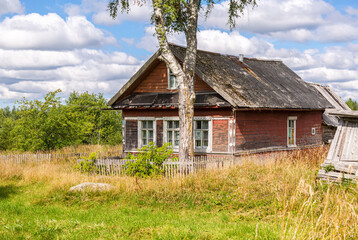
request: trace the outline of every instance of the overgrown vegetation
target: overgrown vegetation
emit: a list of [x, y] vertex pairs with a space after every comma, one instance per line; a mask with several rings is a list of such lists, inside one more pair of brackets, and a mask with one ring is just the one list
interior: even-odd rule
[[346, 104], [353, 110], [358, 110], [358, 103], [350, 98], [346, 101]]
[[98, 152], [93, 152], [87, 157], [83, 157], [77, 165], [75, 165], [74, 169], [81, 172], [82, 173], [93, 174], [97, 173], [98, 170], [95, 164], [95, 160], [96, 160], [98, 156]]
[[98, 144], [96, 143], [115, 145], [121, 143], [121, 112], [111, 111], [101, 111], [101, 108], [106, 108], [106, 101], [102, 94], [91, 94], [87, 92], [82, 93], [72, 92], [63, 105], [58, 94], [62, 91], [58, 90], [46, 95], [43, 101], [37, 100], [29, 100], [25, 99], [18, 101], [16, 106], [11, 111], [8, 107], [0, 110], [0, 150], [36, 151], [43, 150], [59, 149], [65, 146], [74, 146], [84, 144]]
[[164, 173], [163, 166], [163, 162], [169, 159], [177, 159], [173, 155], [173, 149], [170, 143], [163, 144], [163, 147], [157, 147], [152, 141], [146, 146], [142, 147], [137, 154], [133, 154], [129, 153], [125, 159], [129, 160], [125, 166], [127, 175], [142, 178], [151, 177], [161, 175]]
[[[357, 187], [355, 183], [333, 184], [322, 182], [316, 179], [316, 174], [328, 151], [327, 147], [285, 153], [257, 158], [253, 156], [244, 157], [240, 165], [230, 168], [219, 170], [214, 169], [184, 178], [152, 178], [140, 179], [140, 189], [132, 177], [109, 177], [81, 174], [72, 170], [73, 163], [48, 163], [37, 166], [0, 164], [0, 235], [4, 239], [164, 239], [350, 239], [357, 239], [358, 225], [358, 198]], [[69, 187], [84, 182], [104, 182], [114, 186], [113, 190], [106, 192], [68, 192]], [[257, 164], [248, 161], [249, 157], [253, 161], [262, 162]]]

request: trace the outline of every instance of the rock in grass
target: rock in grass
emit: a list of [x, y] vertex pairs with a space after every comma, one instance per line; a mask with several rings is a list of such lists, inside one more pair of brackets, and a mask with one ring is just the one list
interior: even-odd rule
[[110, 185], [105, 183], [96, 183], [86, 182], [78, 185], [74, 186], [69, 189], [69, 191], [103, 191], [107, 191], [113, 188], [114, 187]]

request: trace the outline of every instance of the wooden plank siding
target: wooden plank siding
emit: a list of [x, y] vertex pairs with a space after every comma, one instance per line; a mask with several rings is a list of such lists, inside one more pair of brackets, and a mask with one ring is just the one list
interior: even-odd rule
[[[243, 150], [260, 149], [274, 147], [287, 147], [287, 120], [289, 116], [297, 116], [296, 125], [296, 146], [319, 145], [322, 143], [322, 120], [321, 116], [322, 112], [318, 111], [239, 111], [236, 115], [236, 151], [239, 152]], [[312, 128], [316, 128], [316, 133], [312, 135]]]
[[[168, 87], [167, 66], [164, 62], [160, 62], [141, 82], [139, 86], [135, 88], [133, 92], [136, 93], [150, 93], [157, 92], [155, 93], [172, 92], [177, 92], [177, 90], [169, 90]], [[194, 88], [196, 92], [205, 92], [214, 91], [212, 88], [197, 76], [196, 77], [194, 84]]]
[[124, 146], [126, 151], [131, 150], [136, 150], [138, 147], [138, 121], [136, 120], [126, 120], [126, 126], [125, 137], [124, 142], [125, 142]]

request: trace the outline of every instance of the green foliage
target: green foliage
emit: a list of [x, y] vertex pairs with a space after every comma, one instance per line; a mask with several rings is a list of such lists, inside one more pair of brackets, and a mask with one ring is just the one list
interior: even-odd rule
[[335, 169], [334, 165], [330, 164], [324, 167], [325, 172], [328, 172], [335, 171]]
[[80, 94], [77, 92], [72, 92], [66, 102], [66, 106], [70, 115], [71, 122], [75, 125], [73, 128], [73, 134], [74, 144], [99, 144], [97, 143], [115, 145], [122, 142], [121, 129], [121, 113], [117, 111], [104, 111], [100, 110], [107, 107], [106, 102], [102, 94], [91, 94], [87, 92]]
[[[186, 32], [188, 28], [188, 22], [191, 16], [190, 4], [190, 0], [172, 0], [160, 1], [156, 0], [151, 2], [161, 9], [163, 13], [165, 26], [164, 27], [167, 32]], [[234, 28], [236, 24], [236, 20], [240, 15], [244, 14], [245, 7], [250, 6], [257, 6], [257, 0], [230, 0], [229, 3], [228, 18], [228, 22], [230, 29]], [[121, 10], [122, 13], [128, 13], [130, 9], [130, 0], [110, 0], [108, 5], [108, 9], [112, 18], [116, 18], [118, 14], [118, 10]], [[215, 4], [223, 1], [220, 0], [198, 0], [198, 6], [199, 10], [202, 9], [205, 11], [206, 18], [210, 13]], [[142, 5], [146, 3], [146, 0], [139, 0], [135, 2], [139, 5]], [[152, 17], [152, 22], [154, 22], [153, 15]]]
[[39, 100], [31, 100], [23, 99], [17, 102], [17, 107], [11, 110], [7, 107], [0, 110], [0, 150], [9, 150], [30, 151], [49, 150], [61, 148], [65, 146], [84, 144], [104, 144], [115, 145], [121, 143], [122, 139], [121, 133], [122, 123], [121, 112], [115, 111], [104, 111], [100, 109], [106, 108], [106, 101], [102, 94], [90, 94], [87, 92], [82, 93], [72, 92], [64, 105], [57, 94], [61, 94], [61, 89], [47, 94], [43, 101]]
[[170, 143], [165, 144], [161, 147], [157, 147], [153, 142], [150, 142], [148, 146], [145, 146], [140, 149], [138, 154], [134, 155], [129, 153], [126, 158], [128, 160], [125, 166], [127, 175], [143, 178], [157, 176], [163, 174], [163, 162], [171, 158], [173, 154], [173, 150]]
[[358, 102], [355, 101], [350, 98], [346, 101], [346, 104], [353, 110], [358, 110]]
[[97, 159], [98, 151], [90, 154], [89, 157], [81, 159], [81, 161], [73, 168], [76, 170], [81, 172], [82, 173], [92, 174], [97, 173], [98, 169], [95, 164], [95, 160]]

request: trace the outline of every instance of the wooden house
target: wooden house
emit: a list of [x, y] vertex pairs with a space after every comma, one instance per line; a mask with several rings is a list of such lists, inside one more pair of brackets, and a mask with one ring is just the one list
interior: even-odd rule
[[[302, 148], [322, 145], [322, 114], [326, 108], [333, 106], [315, 89], [310, 84], [305, 82], [281, 61], [247, 58], [204, 51], [198, 51], [195, 84], [196, 99], [194, 105], [195, 109], [194, 120], [194, 136], [195, 154], [200, 155], [239, 155], [245, 153], [251, 153]], [[178, 93], [176, 80], [164, 62], [159, 59], [160, 51], [157, 51], [119, 91], [108, 103], [111, 108], [123, 111], [123, 139], [125, 152], [133, 152], [150, 142], [154, 142], [159, 146], [169, 141], [177, 152], [179, 141]], [[179, 61], [183, 62], [186, 48], [171, 44], [171, 49]]]

